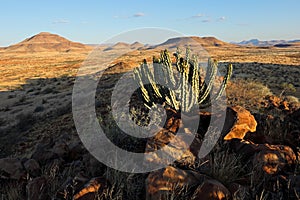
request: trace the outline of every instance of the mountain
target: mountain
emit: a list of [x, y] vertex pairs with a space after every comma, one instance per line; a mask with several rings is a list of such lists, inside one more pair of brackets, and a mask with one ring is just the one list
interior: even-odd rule
[[38, 34], [26, 39], [23, 41], [19, 43], [4, 48], [5, 51], [14, 52], [62, 52], [75, 51], [88, 50], [93, 48], [77, 42], [73, 42], [65, 38], [55, 34], [53, 34], [46, 32], [42, 32]]
[[118, 42], [118, 43], [110, 45], [110, 46], [104, 49], [104, 51], [117, 50], [126, 49], [130, 50], [129, 49], [133, 50], [142, 48], [143, 47], [145, 46], [141, 43], [137, 42], [135, 42], [131, 44], [126, 43], [122, 42]]
[[122, 42], [117, 42], [119, 43], [113, 44], [110, 46], [104, 49], [104, 51], [116, 50], [125, 49], [130, 49], [130, 44]]
[[209, 47], [235, 47], [236, 45], [224, 42], [214, 37], [202, 37], [193, 36], [189, 37], [178, 37], [169, 39], [165, 42], [161, 44], [157, 45], [158, 46], [171, 48], [177, 46], [183, 46], [187, 45], [192, 46], [197, 46], [201, 45], [201, 46], [206, 48]]
[[297, 43], [295, 42], [300, 42], [300, 40], [273, 40], [265, 41], [261, 41], [257, 39], [253, 39], [249, 40], [245, 40], [237, 43], [233, 42], [233, 44], [236, 44], [244, 46], [262, 46], [260, 47], [267, 46], [290, 46], [287, 44]]
[[138, 49], [145, 46], [144, 45], [144, 44], [141, 43], [136, 41], [136, 42], [133, 43], [129, 46], [133, 49]]

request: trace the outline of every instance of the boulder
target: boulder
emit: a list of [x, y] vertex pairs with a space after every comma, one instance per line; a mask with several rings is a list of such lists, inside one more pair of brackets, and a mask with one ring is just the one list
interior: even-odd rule
[[[166, 165], [170, 164], [170, 159], [174, 160], [183, 165], [191, 165], [193, 164], [195, 160], [195, 156], [193, 154], [190, 150], [190, 146], [184, 140], [181, 136], [177, 136], [171, 132], [167, 130], [163, 130], [159, 131], [155, 136], [147, 140], [146, 148], [144, 152], [149, 154], [145, 154], [145, 160], [152, 163], [157, 163], [160, 165]], [[161, 149], [164, 148], [164, 153], [166, 153], [162, 156], [157, 150]], [[173, 140], [173, 145], [168, 145], [171, 140]], [[193, 134], [186, 130], [185, 130], [187, 134]]]
[[5, 179], [10, 179], [19, 180], [24, 177], [26, 176], [26, 172], [23, 167], [23, 166], [20, 160], [16, 158], [3, 158], [1, 159], [0, 160], [0, 178]]
[[59, 157], [57, 154], [50, 150], [46, 149], [43, 147], [37, 146], [37, 147], [33, 153], [31, 157], [33, 159], [37, 161], [40, 165], [44, 165], [55, 159]]
[[227, 200], [231, 199], [231, 195], [228, 189], [221, 183], [215, 180], [205, 180], [196, 190], [194, 194], [192, 199], [195, 200]]
[[[223, 130], [223, 134], [225, 135], [224, 139], [225, 140], [230, 140], [234, 138], [243, 139], [245, 136], [247, 132], [254, 132], [256, 129], [257, 123], [253, 115], [247, 110], [240, 106], [234, 106], [232, 107], [227, 109], [226, 119], [225, 122], [225, 126]], [[226, 124], [228, 127], [228, 124], [233, 124], [230, 129], [228, 133], [226, 130]], [[225, 130], [225, 134], [224, 133]]]
[[247, 160], [253, 158], [253, 164], [257, 169], [262, 170], [268, 174], [275, 174], [295, 164], [297, 160], [297, 158], [293, 150], [289, 146], [281, 145], [259, 144], [255, 144], [251, 142], [237, 139], [230, 141], [230, 145], [233, 150]]
[[168, 194], [172, 193], [175, 191], [176, 187], [181, 187], [179, 188], [186, 187], [195, 186], [201, 184], [204, 180], [208, 178], [207, 176], [201, 174], [194, 171], [188, 170], [183, 170], [170, 166], [169, 166], [165, 168], [157, 171], [151, 172], [148, 176], [145, 182], [146, 182], [146, 199], [149, 200], [164, 200]]
[[254, 159], [253, 163], [260, 168], [262, 168], [265, 173], [270, 174], [276, 174], [282, 171], [292, 165], [296, 163], [297, 158], [295, 154], [291, 148], [287, 146], [281, 145], [271, 145], [265, 144], [267, 145], [261, 146], [262, 150], [254, 157]]
[[72, 199], [75, 200], [92, 200], [96, 199], [97, 196], [101, 196], [102, 192], [109, 187], [108, 182], [105, 178], [101, 177], [96, 177], [92, 179], [88, 182], [88, 183], [84, 185], [84, 187], [79, 190], [73, 197]]

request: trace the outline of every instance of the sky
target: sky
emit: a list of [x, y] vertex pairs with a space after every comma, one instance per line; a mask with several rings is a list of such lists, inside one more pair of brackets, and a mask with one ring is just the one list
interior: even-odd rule
[[1, 0], [0, 15], [0, 46], [7, 46], [19, 42], [40, 32], [49, 32], [58, 34], [71, 40], [89, 44], [100, 44], [118, 34], [135, 29], [146, 27], [155, 27], [177, 31], [185, 35], [204, 36], [213, 36], [221, 40], [229, 42], [247, 40], [255, 38], [262, 40], [281, 39], [300, 39], [300, 0], [212, 0], [208, 1], [198, 0], [173, 1], [165, 0], [147, 0], [109, 0], [105, 1], [77, 0], [50, 0], [52, 1], [31, 0], [22, 1], [16, 0]]

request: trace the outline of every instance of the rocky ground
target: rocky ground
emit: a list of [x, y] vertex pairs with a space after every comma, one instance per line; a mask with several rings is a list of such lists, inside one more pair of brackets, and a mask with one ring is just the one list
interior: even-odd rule
[[[103, 199], [247, 199], [300, 199], [300, 169], [299, 165], [300, 155], [300, 129], [299, 78], [300, 68], [294, 62], [281, 64], [258, 62], [254, 59], [234, 63], [234, 75], [227, 89], [228, 105], [226, 109], [226, 122], [222, 134], [212, 152], [202, 159], [196, 158], [212, 115], [217, 113], [200, 112], [200, 124], [195, 140], [184, 156], [171, 165], [159, 170], [143, 174], [124, 173], [107, 167], [96, 160], [83, 146], [77, 134], [73, 120], [71, 104], [72, 90], [75, 78], [70, 74], [61, 76], [69, 64], [75, 68], [79, 61], [72, 56], [68, 59], [75, 62], [60, 66], [61, 74], [32, 80], [14, 89], [1, 92], [0, 125], [0, 197], [4, 199], [67, 199], [80, 200]], [[119, 132], [107, 114], [109, 109], [102, 100], [108, 100], [114, 85], [121, 75], [120, 72], [131, 69], [130, 63], [118, 64], [108, 70], [97, 90], [95, 101], [98, 118], [111, 135], [113, 141], [124, 148], [142, 152], [145, 148], [155, 150], [167, 144], [175, 136], [180, 124], [180, 118], [170, 110], [164, 127], [153, 138], [141, 140], [133, 139]], [[225, 57], [219, 60], [226, 61], [233, 57]], [[178, 151], [174, 146], [173, 152]]]

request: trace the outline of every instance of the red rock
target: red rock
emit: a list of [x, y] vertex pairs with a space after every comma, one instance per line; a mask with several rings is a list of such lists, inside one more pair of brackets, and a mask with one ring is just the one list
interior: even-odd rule
[[[195, 156], [193, 154], [189, 149], [190, 148], [189, 144], [186, 143], [181, 136], [177, 136], [171, 132], [167, 130], [164, 129], [159, 132], [153, 137], [147, 140], [147, 142], [145, 152], [150, 154], [145, 154], [145, 159], [149, 162], [153, 162], [161, 164], [166, 164], [166, 165], [170, 164], [168, 158], [161, 158], [159, 154], [159, 153], [154, 152], [157, 150], [163, 148], [165, 148], [166, 155], [170, 156], [172, 158], [178, 162], [185, 165], [193, 164], [195, 160]], [[174, 140], [172, 145], [166, 146], [171, 140]], [[186, 130], [185, 130], [187, 134], [193, 134]]]
[[286, 111], [290, 110], [289, 107], [289, 105], [287, 101], [282, 101], [280, 104], [279, 108], [283, 110], [287, 110]]
[[197, 188], [194, 194], [192, 199], [195, 200], [222, 200], [231, 199], [231, 195], [228, 189], [221, 183], [215, 180], [205, 180], [202, 184], [202, 185]]
[[106, 179], [102, 177], [97, 177], [92, 179], [89, 182], [73, 196], [73, 200], [92, 200], [96, 199], [96, 196], [101, 194], [108, 186], [108, 183]]
[[171, 166], [166, 167], [166, 168], [156, 171], [150, 173], [146, 180], [146, 199], [149, 200], [163, 200], [169, 194], [173, 192], [176, 187], [193, 186], [200, 184], [207, 178], [206, 176], [190, 170], [183, 170], [175, 168]]
[[229, 132], [225, 135], [224, 140], [230, 140], [234, 138], [243, 139], [245, 136], [247, 132], [254, 132], [256, 129], [257, 123], [254, 117], [250, 112], [243, 108], [239, 106], [235, 106], [228, 109], [232, 109], [228, 111], [227, 110], [227, 114], [225, 123], [227, 123], [231, 124], [233, 119], [234, 121], [233, 125], [231, 128]]
[[270, 174], [276, 174], [284, 170], [287, 166], [292, 166], [290, 165], [295, 164], [296, 160], [297, 159], [295, 154], [291, 148], [287, 146], [281, 145], [270, 145], [266, 144], [265, 146], [261, 146], [266, 149], [262, 149], [254, 158], [254, 159], [253, 163], [257, 166], [262, 168], [265, 173]]
[[279, 107], [280, 105], [281, 99], [278, 97], [271, 95], [272, 96], [268, 96], [266, 97], [271, 105], [275, 107]]

